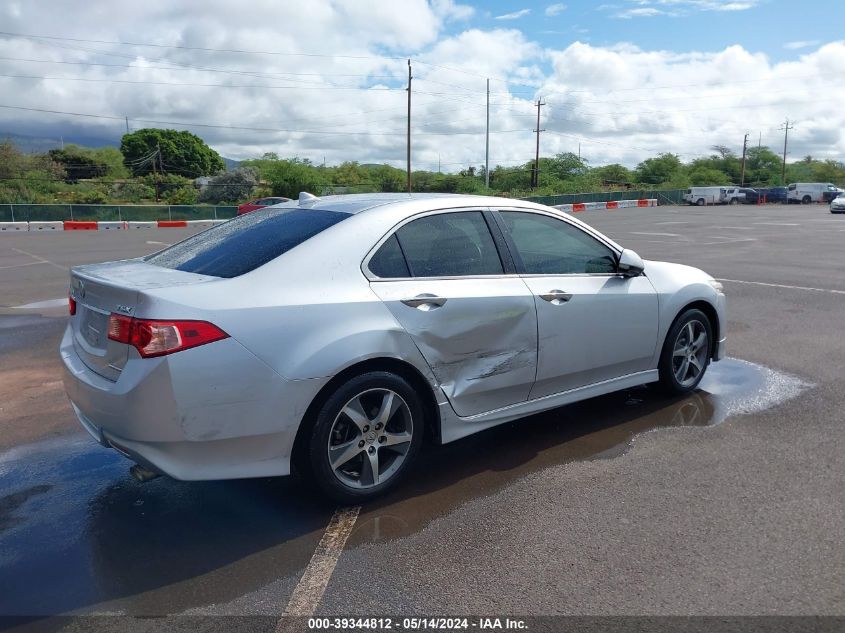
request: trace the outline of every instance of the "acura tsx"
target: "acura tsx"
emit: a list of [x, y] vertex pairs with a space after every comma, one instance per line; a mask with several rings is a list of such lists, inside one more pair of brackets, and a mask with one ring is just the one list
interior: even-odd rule
[[396, 485], [418, 454], [424, 435], [445, 444], [501, 423], [616, 390], [652, 383], [673, 394], [694, 391], [710, 363], [723, 357], [725, 342], [725, 298], [720, 283], [699, 269], [677, 264], [645, 260], [574, 218], [555, 209], [525, 201], [462, 195], [361, 194], [318, 198], [303, 193], [299, 200], [252, 211], [143, 258], [75, 267], [71, 272], [68, 326], [60, 346], [66, 390], [79, 421], [97, 441], [130, 457], [144, 473], [194, 480], [288, 475], [294, 467], [332, 496], [345, 501], [364, 501]]

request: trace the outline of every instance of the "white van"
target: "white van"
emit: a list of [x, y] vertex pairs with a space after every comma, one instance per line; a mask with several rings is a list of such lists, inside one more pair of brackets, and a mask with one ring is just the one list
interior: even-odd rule
[[812, 202], [829, 202], [844, 191], [831, 183], [793, 183], [788, 185], [787, 190], [787, 202], [808, 204]]
[[709, 204], [738, 204], [744, 201], [746, 195], [736, 187], [705, 186], [707, 187], [690, 187], [682, 197], [688, 204], [701, 206]]

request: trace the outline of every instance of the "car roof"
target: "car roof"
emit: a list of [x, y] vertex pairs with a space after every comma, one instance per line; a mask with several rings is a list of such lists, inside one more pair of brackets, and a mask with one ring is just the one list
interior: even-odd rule
[[441, 193], [367, 193], [363, 194], [350, 194], [326, 196], [307, 199], [302, 202], [296, 200], [276, 206], [285, 207], [299, 207], [355, 214], [382, 207], [389, 206], [396, 208], [407, 207], [408, 211], [415, 213], [429, 209], [456, 207], [472, 207], [503, 206], [542, 209], [549, 209], [542, 205], [524, 200], [487, 196]]

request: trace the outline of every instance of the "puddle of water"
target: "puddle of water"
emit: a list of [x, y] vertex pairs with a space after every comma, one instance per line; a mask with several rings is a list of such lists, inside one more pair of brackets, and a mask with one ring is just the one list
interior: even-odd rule
[[711, 365], [696, 392], [684, 398], [668, 398], [648, 386], [617, 392], [519, 420], [429, 451], [397, 492], [364, 508], [346, 547], [404, 537], [421, 529], [435, 518], [476, 497], [491, 494], [515, 479], [547, 467], [568, 462], [612, 458], [626, 453], [635, 436], [660, 428], [718, 425], [730, 416], [762, 411], [799, 395], [811, 385], [795, 377], [749, 362], [730, 358]]
[[[84, 434], [11, 449], [0, 455], [0, 587], [0, 615], [45, 614], [96, 609], [139, 614], [175, 613], [193, 607], [228, 602], [281, 578], [300, 573], [311, 556], [334, 509], [292, 479], [268, 479], [215, 482], [178, 482], [164, 477], [141, 485], [127, 477], [128, 462], [115, 452], [100, 448]], [[727, 359], [710, 367], [699, 391], [683, 399], [668, 399], [647, 388], [633, 389], [579, 403], [508, 424], [445, 446], [427, 448], [400, 490], [364, 508], [346, 547], [405, 537], [477, 496], [487, 495], [532, 472], [568, 461], [610, 458], [625, 452], [634, 436], [657, 428], [717, 425], [731, 415], [766, 409], [797, 395], [809, 386], [796, 378], [743, 361]]]

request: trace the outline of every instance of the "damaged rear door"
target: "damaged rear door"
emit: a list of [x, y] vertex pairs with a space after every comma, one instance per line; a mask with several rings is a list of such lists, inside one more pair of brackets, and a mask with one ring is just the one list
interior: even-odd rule
[[533, 295], [514, 270], [503, 249], [498, 248], [482, 210], [460, 210], [437, 211], [412, 220], [401, 226], [383, 242], [365, 264], [372, 288], [414, 340], [458, 415], [466, 417], [525, 401], [535, 380], [537, 357], [537, 317]]

